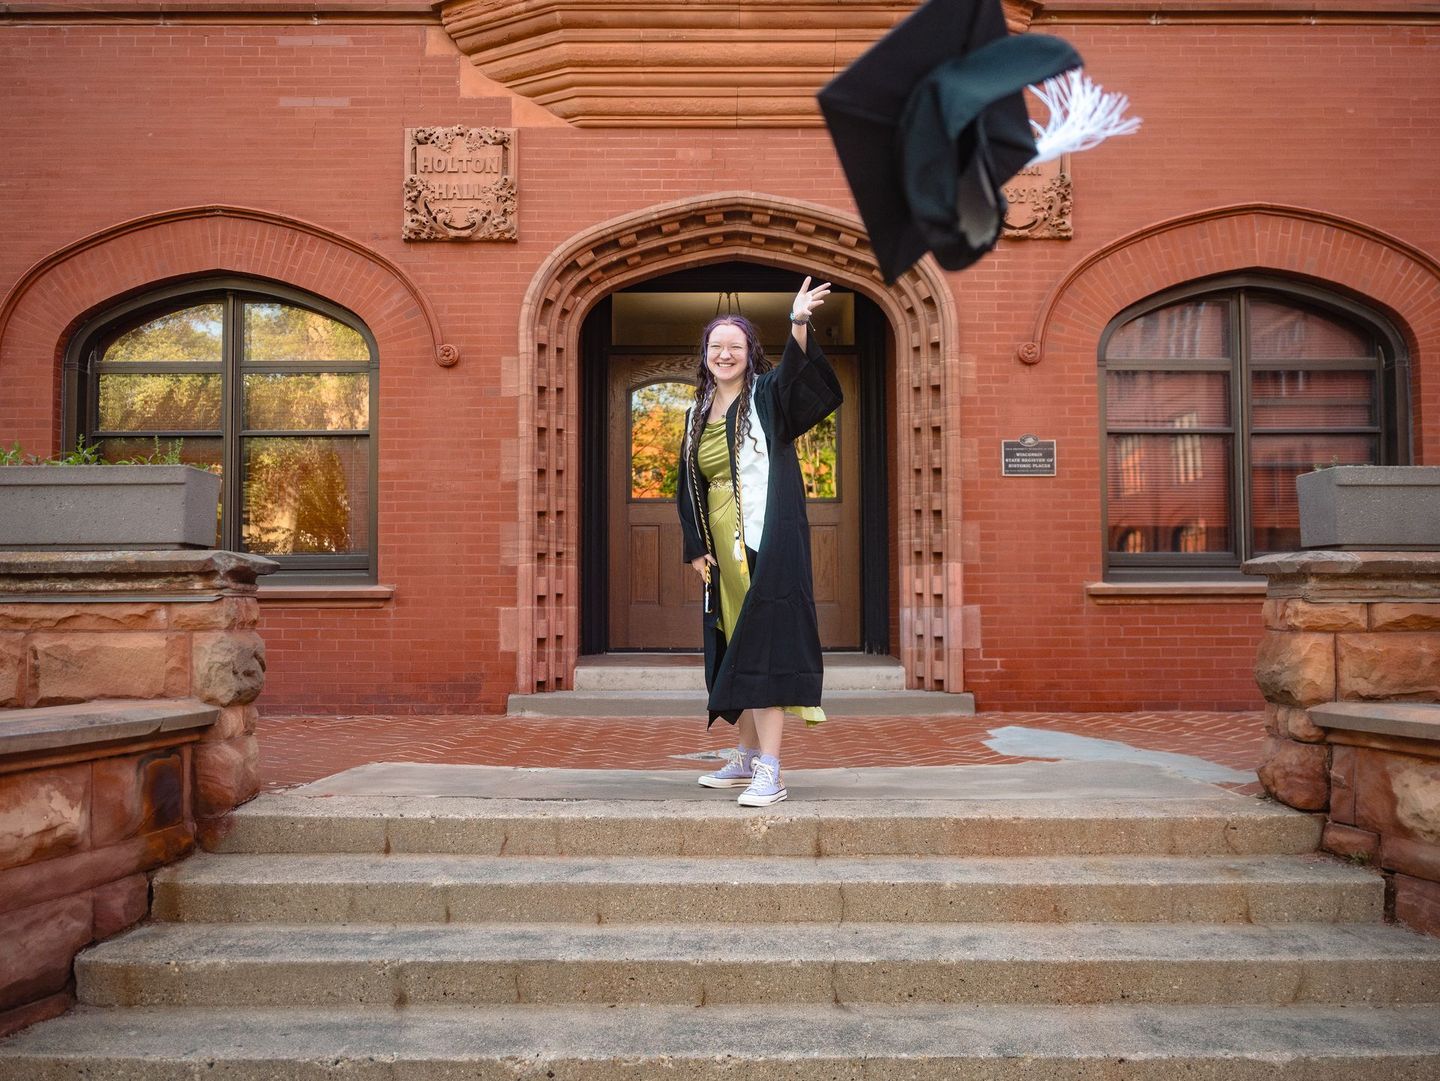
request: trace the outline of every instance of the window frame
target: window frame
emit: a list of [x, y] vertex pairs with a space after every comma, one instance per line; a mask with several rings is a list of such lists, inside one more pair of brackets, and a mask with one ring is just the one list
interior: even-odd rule
[[[1242, 273], [1189, 282], [1139, 301], [1115, 315], [1100, 336], [1097, 352], [1100, 497], [1100, 554], [1105, 580], [1118, 582], [1197, 581], [1245, 581], [1239, 566], [1254, 555], [1251, 472], [1253, 428], [1252, 375], [1264, 370], [1375, 370], [1377, 424], [1362, 431], [1376, 437], [1381, 463], [1405, 465], [1412, 461], [1413, 427], [1410, 414], [1410, 364], [1403, 337], [1387, 317], [1361, 301], [1312, 284], [1258, 273]], [[1113, 371], [1225, 372], [1229, 378], [1230, 425], [1166, 430], [1165, 434], [1231, 435], [1229, 512], [1234, 548], [1224, 553], [1118, 552], [1110, 550], [1109, 438], [1132, 433], [1133, 426], [1111, 431], [1108, 415], [1108, 372]], [[1291, 360], [1251, 360], [1247, 300], [1272, 300], [1348, 323], [1368, 334], [1378, 348], [1373, 367], [1360, 368], [1355, 358]], [[1123, 326], [1160, 308], [1208, 300], [1226, 301], [1232, 355], [1228, 358], [1106, 358], [1111, 339]], [[1300, 429], [1261, 429], [1260, 436], [1293, 434]]]
[[[70, 338], [62, 366], [62, 447], [73, 447], [80, 435], [98, 432], [100, 355], [121, 335], [164, 314], [216, 300], [225, 304], [221, 357], [221, 458], [223, 470], [221, 547], [241, 552], [244, 488], [240, 469], [244, 439], [272, 437], [344, 438], [364, 435], [367, 440], [367, 548], [359, 553], [263, 555], [281, 565], [270, 580], [278, 584], [330, 586], [375, 583], [378, 579], [379, 349], [374, 335], [356, 315], [320, 297], [271, 280], [234, 276], [211, 276], [145, 292], [109, 307], [80, 325]], [[368, 428], [327, 432], [243, 428], [243, 378], [250, 373], [366, 373], [368, 380]], [[360, 334], [369, 354], [369, 361], [325, 363], [309, 362], [266, 362], [248, 366], [243, 359], [243, 306], [246, 302], [279, 303], [308, 310], [346, 325]], [[215, 438], [214, 432], [161, 432], [158, 438]], [[163, 371], [167, 364], [127, 366], [126, 370]], [[196, 371], [192, 363], [184, 371]]]

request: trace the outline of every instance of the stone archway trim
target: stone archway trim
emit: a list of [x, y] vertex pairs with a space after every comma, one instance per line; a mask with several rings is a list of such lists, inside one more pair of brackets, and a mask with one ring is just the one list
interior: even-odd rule
[[889, 320], [895, 337], [896, 448], [900, 459], [892, 512], [898, 516], [899, 652], [911, 688], [963, 690], [960, 506], [961, 443], [953, 420], [958, 319], [950, 289], [934, 261], [928, 258], [887, 289], [858, 219], [825, 206], [748, 191], [731, 191], [671, 202], [602, 222], [567, 241], [537, 269], [521, 307], [518, 370], [525, 385], [518, 388], [521, 440], [517, 478], [521, 528], [517, 604], [513, 620], [518, 692], [529, 693], [568, 689], [578, 654], [579, 334], [584, 317], [602, 297], [635, 282], [676, 269], [735, 259], [790, 267], [853, 287], [875, 300]]

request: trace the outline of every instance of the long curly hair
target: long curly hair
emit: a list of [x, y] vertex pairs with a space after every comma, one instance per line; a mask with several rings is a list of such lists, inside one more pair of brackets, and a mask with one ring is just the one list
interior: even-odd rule
[[698, 448], [706, 417], [712, 404], [717, 385], [715, 378], [707, 363], [707, 351], [711, 334], [721, 325], [733, 325], [743, 333], [746, 343], [747, 365], [742, 389], [738, 399], [737, 440], [742, 441], [748, 437], [758, 446], [750, 431], [750, 404], [752, 389], [756, 376], [772, 369], [773, 365], [766, 355], [755, 325], [742, 316], [728, 314], [715, 317], [705, 328], [699, 342], [695, 397], [696, 406], [693, 411], [687, 445], [692, 448]]

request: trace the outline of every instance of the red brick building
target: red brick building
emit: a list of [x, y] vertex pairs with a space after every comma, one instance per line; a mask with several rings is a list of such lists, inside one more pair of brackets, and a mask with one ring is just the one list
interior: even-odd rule
[[[1128, 93], [1145, 126], [1017, 189], [1009, 233], [989, 259], [955, 276], [926, 260], [890, 289], [880, 281], [812, 95], [913, 2], [613, 4], [603, 0], [90, 0], [1, 6], [0, 444], [53, 454], [84, 434], [113, 456], [180, 438], [183, 457], [224, 468], [222, 542], [278, 556], [285, 565], [263, 594], [269, 707], [325, 711], [501, 711], [508, 693], [567, 688], [581, 654], [698, 644], [659, 456], [635, 434], [665, 432], [702, 322], [726, 303], [770, 321], [806, 273], [837, 284], [825, 341], [851, 383], [829, 447], [813, 448], [817, 578], [827, 646], [894, 654], [914, 687], [973, 692], [981, 708], [1253, 707], [1260, 590], [1237, 573], [1248, 554], [1294, 546], [1293, 474], [1335, 461], [1440, 462], [1440, 193], [1433, 176], [1440, 108], [1440, 4], [1424, 0], [1006, 0], [1013, 29], [1066, 36], [1099, 83]], [[514, 179], [514, 240], [406, 240], [407, 131], [430, 128], [431, 173], [501, 160]], [[1055, 476], [1004, 476], [1001, 446], [1028, 433], [1056, 443]], [[472, 176], [441, 178], [438, 200], [487, 206]]]

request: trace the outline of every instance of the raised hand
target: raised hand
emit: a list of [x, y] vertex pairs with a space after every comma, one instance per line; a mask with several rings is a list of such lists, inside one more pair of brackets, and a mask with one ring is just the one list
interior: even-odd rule
[[792, 304], [791, 315], [791, 323], [807, 321], [816, 309], [823, 304], [825, 297], [831, 292], [831, 284], [826, 282], [812, 289], [811, 284], [812, 278], [807, 275]]

